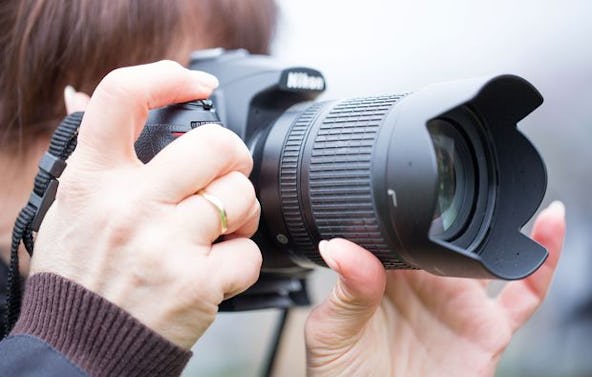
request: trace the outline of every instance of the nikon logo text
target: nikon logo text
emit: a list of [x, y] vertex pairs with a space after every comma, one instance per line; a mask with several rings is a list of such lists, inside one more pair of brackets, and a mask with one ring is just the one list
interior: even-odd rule
[[289, 72], [287, 77], [286, 86], [290, 89], [320, 90], [324, 90], [325, 84], [323, 77], [315, 76], [311, 76], [304, 72]]

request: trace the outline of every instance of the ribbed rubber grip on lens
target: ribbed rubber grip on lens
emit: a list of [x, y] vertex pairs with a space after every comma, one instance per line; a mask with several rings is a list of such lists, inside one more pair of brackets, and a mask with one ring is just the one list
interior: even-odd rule
[[[301, 157], [308, 134], [311, 125], [318, 116], [319, 110], [324, 103], [315, 103], [300, 115], [291, 128], [284, 146], [280, 166], [280, 190], [282, 210], [287, 229], [289, 230], [291, 240], [296, 246], [298, 251], [302, 251], [306, 256], [316, 254], [316, 248], [308, 230], [305, 228], [305, 220], [302, 214], [298, 174], [302, 168]], [[325, 265], [323, 261], [318, 262], [319, 258], [315, 258], [318, 264]]]
[[[348, 100], [337, 104], [323, 119], [315, 138], [309, 163], [307, 189], [315, 225], [321, 239], [327, 239], [338, 236], [356, 243], [373, 252], [388, 269], [411, 267], [399, 259], [383, 238], [374, 206], [371, 171], [373, 151], [379, 129], [387, 113], [402, 96], [386, 96]], [[320, 255], [316, 251], [306, 256], [316, 262], [320, 262]]]
[[372, 159], [378, 133], [389, 111], [402, 96], [389, 96], [361, 98], [337, 102], [315, 103], [299, 115], [289, 129], [280, 160], [280, 186], [281, 208], [290, 241], [296, 254], [303, 255], [314, 263], [325, 265], [316, 247], [318, 240], [341, 237], [351, 240], [374, 253], [387, 268], [412, 268], [399, 258], [385, 240], [381, 231], [374, 202], [372, 184]]

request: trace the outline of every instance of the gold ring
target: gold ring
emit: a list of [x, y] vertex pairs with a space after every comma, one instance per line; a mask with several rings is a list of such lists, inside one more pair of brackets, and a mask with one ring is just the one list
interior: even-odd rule
[[226, 211], [223, 205], [221, 200], [215, 196], [207, 193], [203, 190], [201, 190], [197, 193], [213, 205], [217, 209], [220, 219], [220, 234], [224, 234], [228, 228], [227, 216]]

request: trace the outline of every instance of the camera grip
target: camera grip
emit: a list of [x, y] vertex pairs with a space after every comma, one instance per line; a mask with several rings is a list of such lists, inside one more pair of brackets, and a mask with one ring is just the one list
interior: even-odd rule
[[212, 123], [221, 124], [211, 101], [207, 100], [201, 100], [171, 105], [159, 109], [151, 110], [144, 128], [135, 144], [136, 153], [139, 159], [145, 163], [152, 159], [157, 153], [178, 137], [191, 130], [204, 124]]

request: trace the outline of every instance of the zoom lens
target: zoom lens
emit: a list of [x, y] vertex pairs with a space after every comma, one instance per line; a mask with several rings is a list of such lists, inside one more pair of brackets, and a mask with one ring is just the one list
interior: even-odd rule
[[304, 102], [293, 106], [279, 117], [260, 138], [261, 151], [255, 154], [261, 168], [255, 183], [262, 207], [262, 238], [271, 240], [284, 256], [301, 268], [325, 264], [317, 249], [319, 240], [340, 237], [356, 243], [373, 253], [387, 269], [420, 268], [441, 275], [514, 279], [524, 277], [541, 265], [547, 253], [518, 231], [533, 213], [543, 197], [546, 181], [545, 170], [541, 158], [528, 141], [516, 128], [516, 123], [541, 103], [541, 97], [529, 83], [515, 76], [500, 76], [488, 81], [478, 80], [430, 86], [416, 93], [325, 102]]

